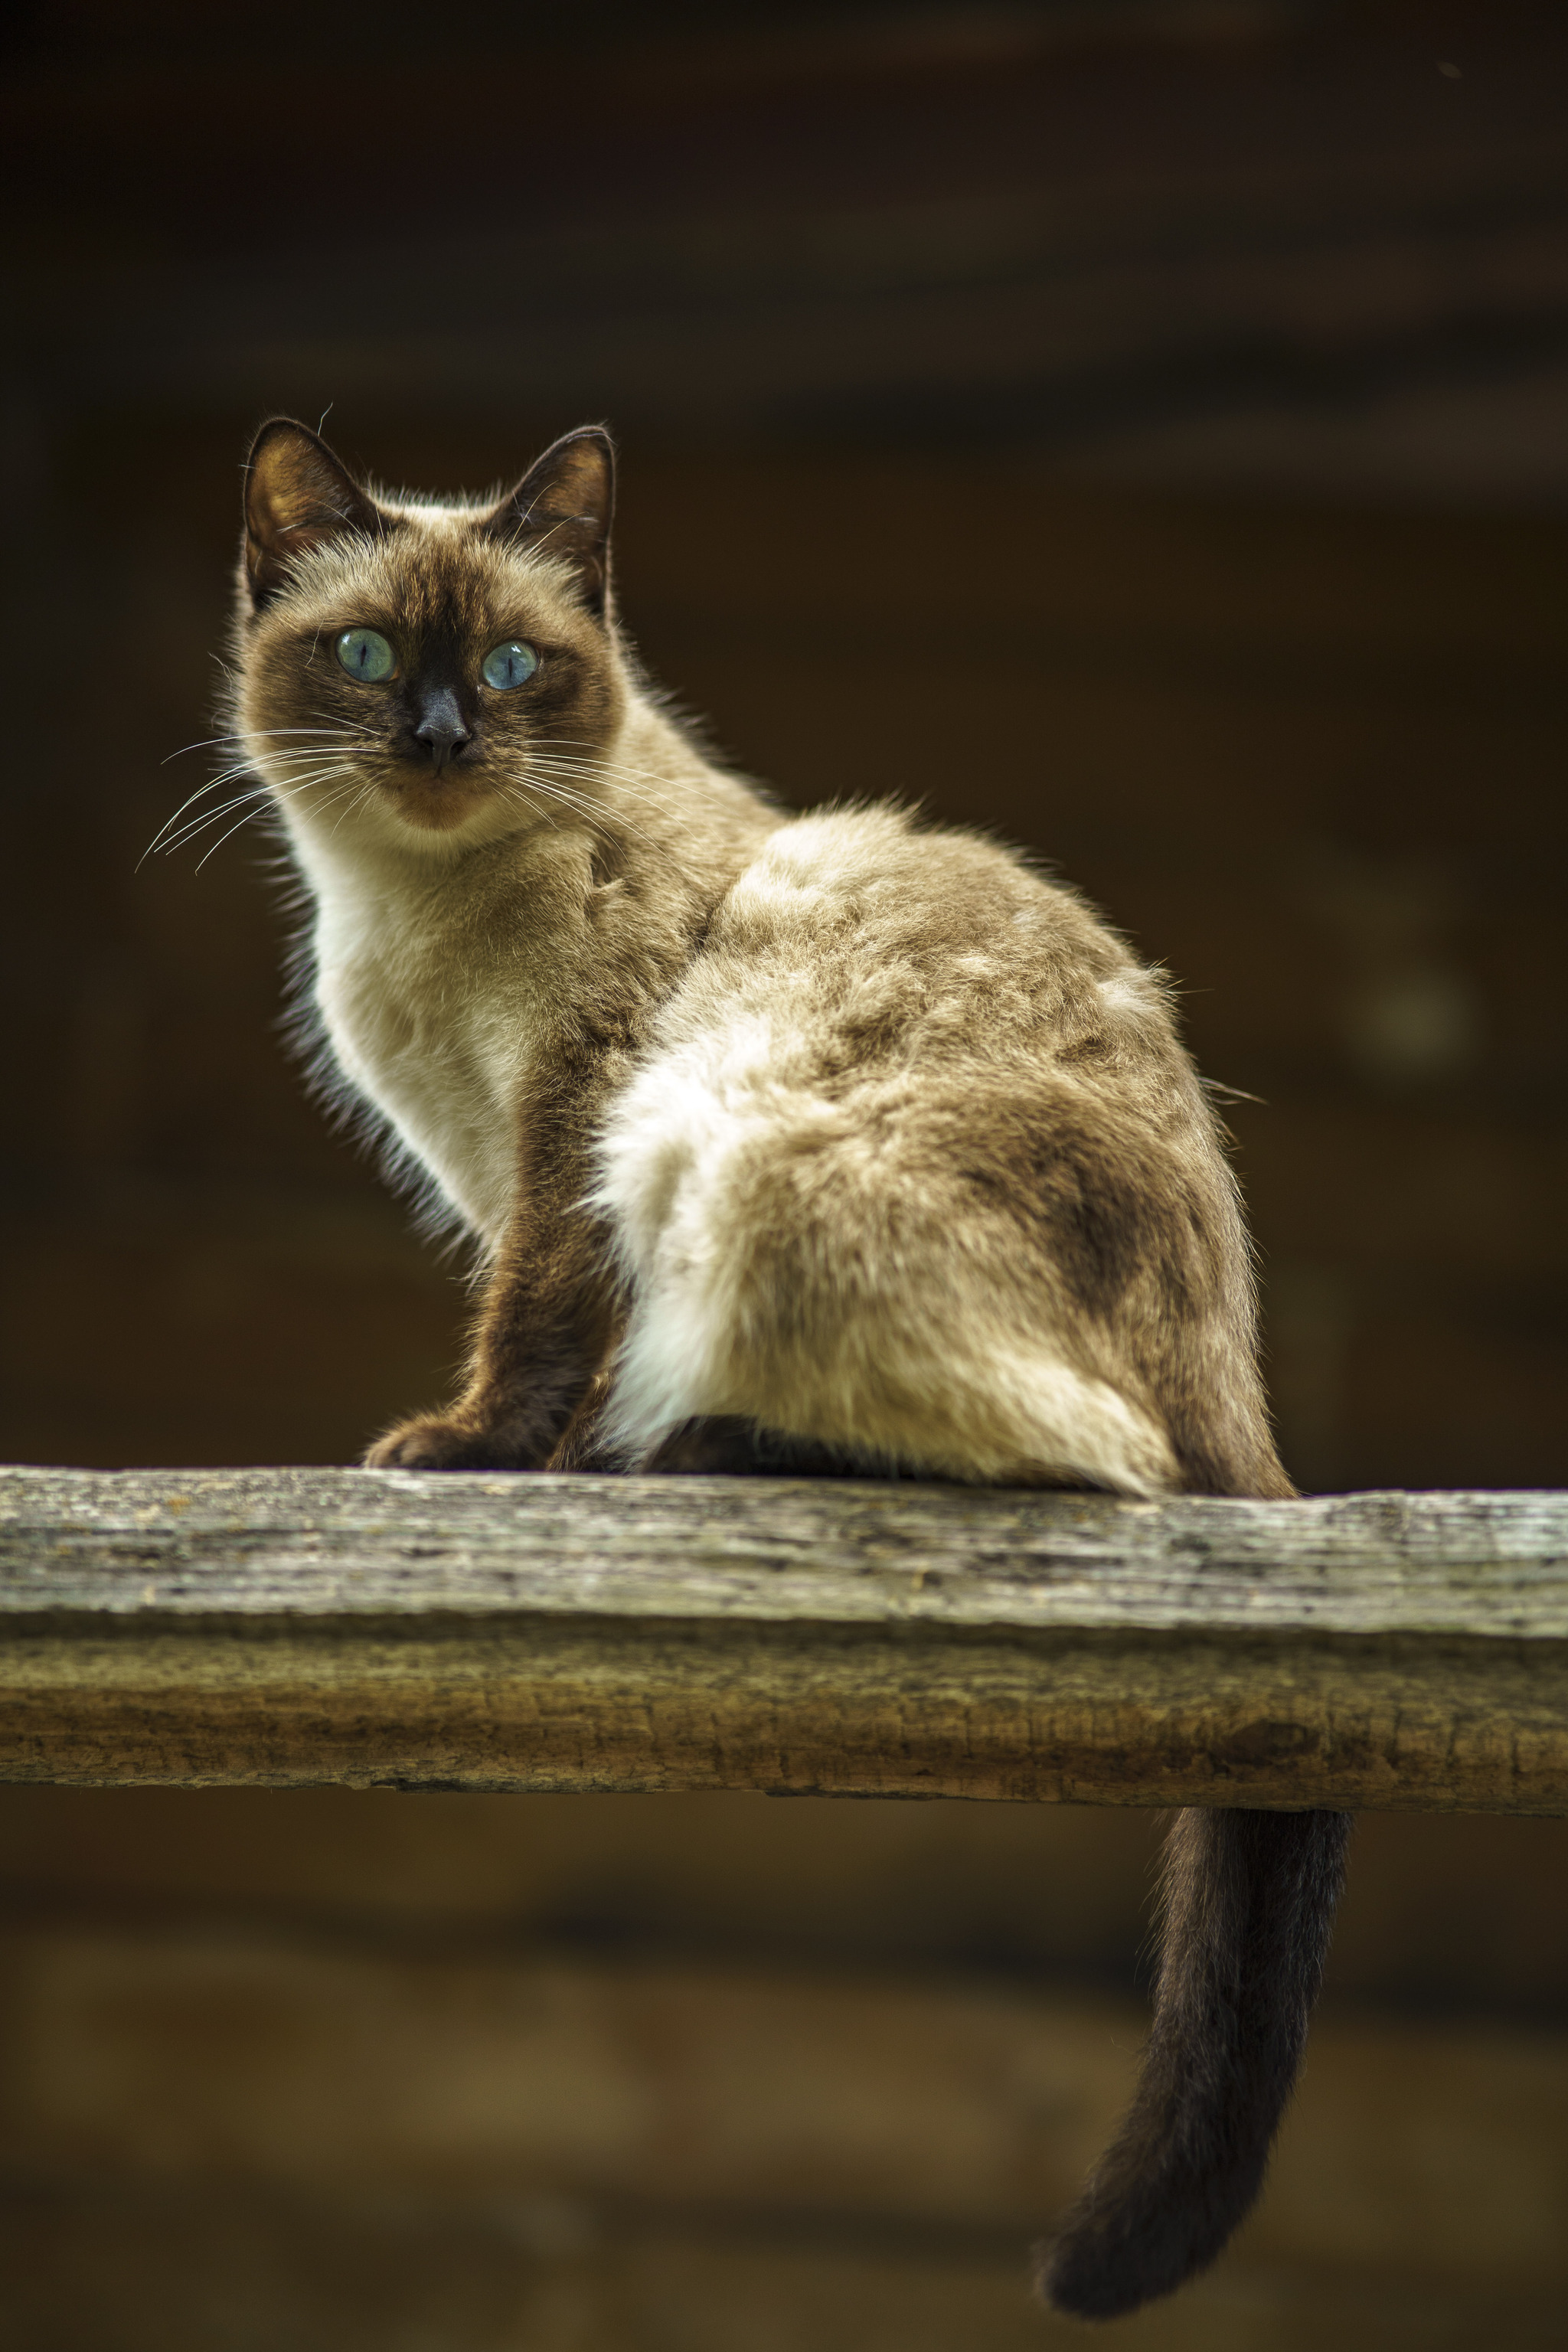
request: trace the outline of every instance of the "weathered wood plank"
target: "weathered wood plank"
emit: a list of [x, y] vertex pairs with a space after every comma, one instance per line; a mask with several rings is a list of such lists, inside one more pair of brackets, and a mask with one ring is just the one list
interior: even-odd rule
[[1370, 1495], [1279, 1504], [1184, 1498], [1166, 1504], [889, 1484], [448, 1476], [336, 1471], [79, 1473], [12, 1469], [0, 1472], [0, 1770], [10, 1780], [443, 1785], [504, 1790], [734, 1788], [1124, 1803], [1304, 1804], [1568, 1811], [1568, 1496], [1549, 1494]]

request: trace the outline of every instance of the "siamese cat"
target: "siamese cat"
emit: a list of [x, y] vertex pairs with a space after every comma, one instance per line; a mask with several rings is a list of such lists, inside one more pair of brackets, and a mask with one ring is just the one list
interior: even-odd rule
[[[1159, 981], [1079, 898], [993, 842], [871, 804], [790, 815], [714, 762], [648, 687], [616, 617], [611, 580], [614, 449], [597, 426], [567, 434], [501, 499], [474, 502], [387, 495], [354, 479], [315, 433], [282, 418], [262, 427], [247, 462], [231, 719], [240, 756], [272, 799], [312, 908], [310, 982], [330, 1083], [383, 1123], [398, 1158], [476, 1244], [486, 1282], [465, 1387], [452, 1404], [401, 1422], [369, 1450], [373, 1467], [886, 1475], [1160, 1495], [1288, 1496], [1258, 1372], [1249, 1242], [1215, 1119]], [[1255, 2198], [1298, 2064], [1342, 1874], [1346, 1816], [1189, 1810], [1169, 1837], [1156, 2016], [1134, 2105], [1079, 2205], [1040, 2257], [1041, 2289], [1063, 2311], [1108, 2317], [1171, 2290], [1215, 2256]]]

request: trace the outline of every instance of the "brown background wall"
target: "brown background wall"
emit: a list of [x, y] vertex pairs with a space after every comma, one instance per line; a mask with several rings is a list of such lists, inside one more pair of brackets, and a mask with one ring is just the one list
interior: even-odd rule
[[[647, 658], [742, 762], [795, 799], [896, 791], [1037, 847], [1175, 973], [1199, 1058], [1223, 1082], [1261, 1249], [1271, 1376], [1288, 1461], [1305, 1486], [1565, 1482], [1561, 633], [1568, 571], [1568, 202], [1562, 30], [1549, 11], [1370, 7], [1092, 12], [703, 12], [458, 18], [440, 34], [392, 6], [364, 37], [300, 15], [166, 5], [140, 27], [89, 5], [38, 12], [11, 83], [13, 302], [32, 322], [5, 415], [8, 792], [0, 1453], [76, 1464], [343, 1461], [391, 1414], [438, 1394], [458, 1355], [462, 1289], [305, 1097], [277, 1040], [285, 919], [257, 831], [136, 863], [204, 768], [209, 708], [247, 428], [271, 404], [299, 409], [384, 477], [444, 488], [508, 474], [563, 424], [608, 410], [623, 432], [622, 593]], [[1021, 2246], [1082, 2169], [1135, 2051], [1153, 1822], [1006, 1807], [0, 1790], [6, 2347], [981, 2347], [1050, 2338], [1021, 2294]], [[1111, 2338], [1163, 2347], [1555, 2345], [1563, 2334], [1568, 1850], [1554, 1822], [1367, 1822], [1311, 2072], [1259, 2221], [1209, 2284]], [[431, 108], [480, 87], [487, 102], [432, 140]]]

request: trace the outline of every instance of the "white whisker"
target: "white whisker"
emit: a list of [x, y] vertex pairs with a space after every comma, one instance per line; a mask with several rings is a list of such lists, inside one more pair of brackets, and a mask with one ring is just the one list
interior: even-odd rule
[[650, 782], [668, 788], [678, 784], [682, 788], [713, 789], [712, 779], [704, 773], [686, 773], [678, 779], [658, 772], [611, 761], [591, 742], [584, 739], [541, 738], [537, 748], [541, 750], [586, 752], [591, 767], [607, 777], [612, 776], [632, 784], [645, 785]]
[[[245, 768], [228, 771], [226, 775], [216, 779], [188, 797], [165, 823], [142, 854], [143, 859], [160, 847], [185, 811], [212, 791], [238, 775], [246, 772]], [[247, 797], [249, 793], [264, 793], [272, 788], [258, 779], [254, 785], [247, 788]], [[223, 813], [219, 810], [205, 812], [201, 822], [215, 814]], [[237, 800], [228, 805], [238, 805]]]
[[[208, 848], [198, 860], [195, 870], [198, 873], [207, 861], [226, 840], [258, 816], [268, 813], [276, 795], [268, 792], [256, 805], [251, 807]], [[335, 805], [336, 800], [360, 784], [360, 779], [351, 777], [336, 795], [330, 796], [323, 804], [323, 810]], [[329, 780], [324, 778], [307, 780], [311, 783]], [[294, 789], [304, 790], [304, 785]]]
[[[148, 856], [160, 850], [185, 811], [229, 782], [255, 770], [257, 762], [247, 756], [225, 768], [185, 798], [164, 823], [137, 860], [137, 871]], [[334, 751], [328, 740], [319, 740], [298, 749], [268, 751], [267, 757], [269, 767], [297, 767], [321, 761], [330, 752], [338, 760], [364, 754], [369, 746], [348, 740], [340, 741]], [[258, 730], [268, 733], [310, 735], [325, 739], [342, 733], [339, 730]], [[246, 737], [211, 738], [212, 743], [243, 744]], [[270, 789], [266, 784], [258, 782], [258, 790]]]
[[362, 726], [348, 727], [339, 722], [312, 727], [296, 727], [247, 730], [198, 740], [179, 748], [166, 756], [161, 764], [166, 764], [196, 750], [239, 746], [286, 736], [346, 737], [352, 734], [366, 736], [371, 730]]
[[169, 855], [236, 809], [252, 802], [287, 801], [324, 782], [333, 781], [340, 772], [334, 766], [325, 766], [315, 774], [296, 779], [287, 786], [258, 784], [215, 809], [205, 812], [163, 843], [161, 854]]

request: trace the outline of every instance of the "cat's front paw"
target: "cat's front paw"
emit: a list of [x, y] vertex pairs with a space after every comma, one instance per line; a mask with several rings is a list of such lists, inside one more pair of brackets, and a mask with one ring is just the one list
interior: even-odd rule
[[519, 1459], [496, 1434], [457, 1419], [435, 1414], [417, 1415], [395, 1426], [365, 1452], [363, 1467], [442, 1470], [525, 1469], [535, 1465]]

